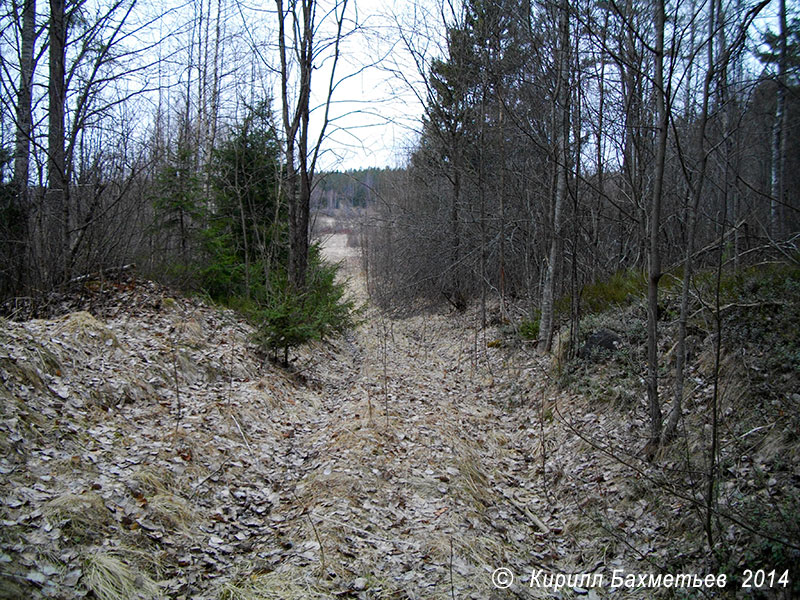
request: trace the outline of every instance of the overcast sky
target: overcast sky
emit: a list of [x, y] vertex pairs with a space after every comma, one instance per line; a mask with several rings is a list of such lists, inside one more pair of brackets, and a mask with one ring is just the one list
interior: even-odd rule
[[[415, 17], [413, 4], [407, 1], [385, 2], [378, 0], [351, 0], [348, 9], [352, 18], [356, 16], [363, 29], [346, 40], [337, 72], [339, 81], [333, 97], [334, 103], [331, 109], [332, 121], [325, 145], [326, 152], [321, 159], [321, 168], [342, 170], [372, 167], [398, 167], [404, 165], [410, 149], [416, 141], [423, 110], [418, 94], [425, 98], [419, 74], [398, 32], [397, 23], [420, 19], [418, 10]], [[431, 52], [435, 42], [428, 39], [437, 36], [428, 18], [429, 30], [415, 35], [412, 43]], [[314, 73], [314, 89], [319, 96], [326, 91], [329, 73], [324, 66]], [[395, 74], [402, 70], [402, 78]]]

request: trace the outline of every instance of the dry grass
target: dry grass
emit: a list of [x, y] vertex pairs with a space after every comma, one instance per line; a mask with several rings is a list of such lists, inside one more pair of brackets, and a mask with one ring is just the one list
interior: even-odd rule
[[331, 596], [313, 580], [309, 578], [308, 571], [299, 569], [284, 570], [265, 573], [256, 571], [248, 574], [241, 574], [222, 584], [217, 591], [217, 597], [221, 600], [309, 600], [327, 598]]
[[115, 335], [101, 322], [88, 312], [82, 311], [69, 314], [57, 320], [56, 335], [67, 335], [87, 346], [99, 346], [103, 345], [115, 347], [119, 347], [119, 343]]
[[23, 385], [28, 385], [37, 390], [42, 390], [46, 388], [42, 375], [44, 373], [53, 375], [60, 373], [62, 366], [58, 356], [51, 351], [43, 344], [20, 325], [0, 319], [0, 346], [17, 349], [14, 356], [0, 356], [0, 370], [5, 374], [0, 383], [0, 390], [11, 399], [15, 397], [12, 389], [7, 386], [15, 380]]
[[329, 497], [336, 498], [353, 499], [357, 497], [362, 490], [362, 484], [360, 479], [350, 474], [339, 471], [332, 471], [327, 475], [318, 471], [310, 475], [307, 490], [310, 499]]
[[196, 520], [195, 512], [189, 503], [182, 497], [169, 493], [162, 492], [156, 494], [149, 499], [148, 504], [149, 509], [154, 520], [159, 523], [167, 529], [176, 530], [187, 532], [191, 530]]
[[488, 482], [488, 477], [484, 470], [479, 457], [472, 449], [461, 447], [460, 457], [455, 464], [460, 474], [454, 485], [456, 496], [468, 501], [479, 513], [483, 512], [487, 506], [492, 506], [492, 492]]
[[164, 597], [157, 583], [146, 574], [130, 566], [120, 557], [107, 553], [88, 553], [84, 559], [84, 574], [82, 580], [83, 585], [89, 590], [100, 600], [150, 600]]
[[145, 466], [138, 470], [132, 475], [132, 479], [140, 483], [146, 492], [152, 494], [168, 491], [175, 488], [175, 483], [173, 474], [166, 469], [149, 466]]
[[186, 499], [172, 473], [167, 470], [150, 466], [145, 466], [134, 473], [132, 478], [140, 484], [143, 492], [146, 496], [148, 509], [153, 520], [168, 530], [174, 530], [186, 533], [191, 532], [197, 519], [196, 512]]
[[54, 525], [60, 525], [65, 534], [77, 538], [93, 538], [102, 534], [110, 523], [111, 519], [109, 512], [100, 496], [93, 492], [85, 492], [81, 494], [69, 493], [63, 494], [47, 502], [43, 508], [43, 514], [48, 521]]

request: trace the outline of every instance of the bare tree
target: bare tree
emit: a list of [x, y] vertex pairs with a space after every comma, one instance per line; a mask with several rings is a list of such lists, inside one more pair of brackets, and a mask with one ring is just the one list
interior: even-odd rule
[[555, 141], [554, 148], [555, 190], [550, 214], [551, 236], [542, 294], [539, 351], [548, 352], [551, 347], [555, 328], [554, 311], [555, 294], [563, 245], [562, 225], [567, 193], [569, 162], [569, 141], [571, 116], [569, 80], [570, 56], [570, 40], [569, 3], [562, 2], [554, 9], [558, 23], [557, 62], [557, 74], [553, 121]]
[[[339, 60], [348, 0], [336, 0], [334, 6], [319, 20], [317, 16], [318, 0], [292, 0], [285, 6], [283, 0], [276, 0], [279, 33], [278, 38], [282, 116], [285, 140], [286, 186], [289, 210], [289, 280], [296, 290], [304, 290], [308, 263], [310, 202], [313, 177], [329, 120], [329, 111], [336, 84], [336, 68]], [[312, 140], [311, 121], [312, 73], [319, 67], [318, 61], [329, 51], [331, 58], [330, 76], [322, 108], [324, 112], [317, 136]], [[328, 38], [319, 39], [321, 23], [332, 19], [333, 34]], [[296, 58], [296, 64], [291, 64], [290, 57]]]
[[777, 85], [775, 114], [772, 133], [772, 153], [770, 187], [770, 206], [769, 233], [774, 240], [782, 238], [781, 223], [781, 207], [785, 201], [784, 184], [784, 170], [786, 151], [786, 97], [787, 81], [786, 77], [787, 65], [787, 23], [786, 0], [779, 0], [779, 37]]
[[54, 281], [70, 279], [70, 269], [67, 261], [71, 224], [69, 197], [69, 183], [66, 157], [65, 114], [66, 92], [65, 69], [68, 20], [65, 0], [50, 0], [49, 35], [48, 123], [48, 183], [47, 202], [55, 213], [59, 215], [59, 230], [56, 237], [57, 243], [51, 246], [51, 264], [60, 265], [55, 273], [51, 273], [49, 278]]
[[648, 220], [649, 238], [648, 252], [647, 353], [647, 391], [650, 416], [650, 429], [649, 452], [653, 452], [660, 442], [662, 423], [662, 415], [658, 390], [658, 372], [659, 368], [658, 355], [658, 286], [661, 275], [661, 253], [660, 236], [662, 199], [669, 116], [666, 92], [667, 80], [664, 75], [664, 50], [665, 4], [664, 0], [657, 0], [654, 4], [655, 19], [654, 76], [653, 83], [656, 113], [656, 136], [655, 159], [653, 170], [653, 187]]
[[[708, 161], [715, 148], [710, 148], [707, 133], [711, 112], [712, 83], [718, 78], [719, 110], [727, 110], [725, 100], [727, 96], [727, 73], [732, 56], [740, 51], [746, 39], [748, 27], [770, 0], [763, 0], [745, 14], [733, 41], [726, 46], [722, 39], [723, 20], [717, 0], [708, 4], [707, 36], [703, 42], [706, 47], [706, 70], [700, 97], [700, 110], [696, 138], [693, 143], [699, 154], [698, 165], [692, 170], [686, 163], [688, 157], [679, 144], [678, 157], [682, 164], [691, 200], [686, 207], [687, 234], [683, 264], [683, 276], [677, 344], [673, 403], [668, 421], [662, 434], [662, 444], [670, 441], [674, 436], [682, 412], [687, 348], [686, 341], [689, 304], [694, 266], [698, 214], [708, 173]], [[715, 55], [715, 41], [718, 37], [721, 41]], [[733, 137], [733, 132], [725, 130], [725, 134], [729, 139]], [[729, 161], [726, 156], [726, 170]]]
[[19, 78], [16, 86], [15, 133], [13, 195], [9, 197], [9, 205], [1, 207], [6, 213], [6, 220], [2, 228], [5, 246], [2, 256], [7, 265], [5, 281], [8, 291], [21, 289], [29, 251], [27, 242], [28, 232], [28, 217], [30, 210], [29, 185], [30, 172], [31, 142], [33, 134], [33, 89], [35, 65], [35, 44], [37, 36], [36, 23], [36, 0], [26, 0], [21, 5], [16, 1], [11, 3], [10, 9], [13, 26], [19, 33], [18, 68]]
[[[36, 37], [36, 0], [24, 0], [22, 7], [22, 13], [20, 34], [21, 40], [19, 62], [19, 81], [17, 95], [16, 120], [16, 137], [14, 171], [14, 185], [19, 205], [26, 206], [27, 200], [30, 158], [30, 147], [33, 128], [32, 103], [33, 92], [34, 60], [34, 48]], [[14, 13], [18, 13], [19, 5], [13, 2]]]

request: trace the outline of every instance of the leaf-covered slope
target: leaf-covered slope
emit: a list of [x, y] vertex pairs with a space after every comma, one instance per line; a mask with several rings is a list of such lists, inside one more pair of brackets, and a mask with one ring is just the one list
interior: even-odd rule
[[[263, 530], [269, 528], [269, 512], [275, 493], [262, 465], [298, 460], [276, 443], [293, 425], [288, 418], [273, 418], [279, 407], [290, 406], [297, 386], [262, 364], [248, 349], [249, 327], [232, 316], [197, 302], [173, 298], [152, 283], [120, 290], [104, 308], [105, 320], [80, 311], [47, 321], [3, 322], [0, 332], [3, 401], [0, 428], [2, 487], [3, 584], [12, 598], [22, 588], [47, 596], [79, 597], [91, 590], [99, 597], [119, 597], [94, 588], [98, 556], [115, 559], [135, 578], [158, 580], [165, 596], [177, 593], [197, 579], [211, 581], [234, 566], [234, 550], [256, 545]], [[110, 569], [119, 590], [127, 589], [125, 569]]]
[[[642, 308], [635, 305], [586, 320], [587, 331], [602, 326], [618, 333], [620, 350], [602, 360], [552, 364], [523, 342], [510, 343], [498, 329], [476, 330], [477, 314], [431, 314], [395, 320], [370, 309], [363, 327], [335, 343], [306, 348], [288, 372], [263, 362], [250, 345], [251, 328], [234, 315], [145, 283], [119, 286], [86, 308], [47, 321], [3, 322], [0, 331], [0, 597], [116, 598], [466, 598], [549, 597], [553, 591], [529, 586], [534, 568], [559, 573], [600, 573], [608, 585], [614, 568], [630, 573], [726, 572], [732, 578], [771, 560], [792, 559], [793, 550], [774, 541], [796, 524], [797, 456], [790, 405], [797, 371], [763, 374], [770, 364], [763, 340], [778, 338], [748, 332], [743, 344], [744, 314], [730, 317], [721, 385], [723, 392], [716, 553], [709, 552], [702, 529], [704, 450], [707, 446], [710, 335], [699, 312], [692, 323], [691, 386], [679, 440], [651, 464], [640, 455], [647, 433], [647, 409], [641, 375]], [[762, 326], [780, 336], [771, 323], [791, 323], [797, 302], [788, 292], [778, 300], [783, 312], [763, 312]], [[666, 309], [663, 325], [664, 387], [668, 390], [673, 324]], [[517, 581], [508, 591], [494, 588], [490, 574], [500, 565], [512, 569]], [[593, 590], [561, 590], [562, 597], [606, 597], [607, 587]], [[615, 597], [642, 597], [641, 590], [617, 589]], [[648, 590], [648, 596], [669, 596], [669, 590]]]

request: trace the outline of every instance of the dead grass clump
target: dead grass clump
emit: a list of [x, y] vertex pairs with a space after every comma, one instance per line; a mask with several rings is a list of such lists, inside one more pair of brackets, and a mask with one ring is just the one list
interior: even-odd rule
[[316, 472], [310, 476], [310, 482], [307, 489], [308, 493], [313, 498], [329, 497], [338, 498], [352, 499], [356, 498], [361, 491], [362, 486], [361, 480], [350, 474], [340, 471], [333, 471], [327, 474]]
[[445, 531], [439, 530], [432, 531], [422, 539], [421, 549], [431, 562], [440, 565], [444, 565], [448, 563], [451, 555], [451, 543], [453, 543], [453, 536]]
[[13, 348], [13, 352], [5, 353], [0, 358], [0, 370], [4, 375], [0, 384], [0, 389], [5, 389], [11, 399], [15, 397], [14, 390], [11, 386], [15, 383], [32, 387], [38, 390], [44, 390], [46, 386], [42, 374], [58, 375], [63, 368], [57, 356], [46, 347], [34, 336], [22, 327], [16, 324], [0, 319], [0, 346], [7, 348]]
[[196, 316], [180, 322], [177, 329], [183, 336], [186, 344], [191, 347], [196, 348], [202, 347], [208, 341], [208, 334], [206, 333], [208, 326], [205, 322], [201, 323]]
[[93, 538], [102, 536], [111, 519], [109, 512], [100, 496], [93, 492], [85, 492], [81, 494], [66, 493], [51, 500], [44, 505], [43, 514], [52, 524], [60, 526], [66, 535], [75, 538]]
[[150, 494], [162, 493], [174, 489], [175, 485], [174, 477], [172, 473], [164, 469], [149, 466], [145, 466], [135, 472], [131, 477], [141, 485], [145, 493]]
[[131, 567], [119, 557], [106, 553], [92, 553], [86, 555], [84, 560], [85, 570], [82, 580], [83, 585], [100, 600], [150, 600], [164, 597], [157, 583], [146, 574]]
[[461, 453], [462, 458], [457, 462], [456, 467], [460, 474], [455, 480], [454, 487], [456, 495], [471, 502], [473, 506], [480, 514], [485, 508], [493, 504], [491, 488], [488, 484], [488, 477], [484, 470], [479, 458], [472, 451], [466, 450]]
[[469, 563], [480, 566], [485, 565], [502, 564], [508, 554], [506, 546], [499, 540], [483, 535], [471, 535], [462, 537], [455, 545], [457, 549], [458, 554], [466, 558]]
[[308, 572], [297, 569], [282, 571], [276, 571], [265, 573], [256, 571], [252, 573], [239, 575], [221, 585], [217, 594], [218, 600], [301, 600], [330, 597], [328, 593], [312, 581], [308, 581]]
[[148, 501], [148, 506], [154, 520], [159, 523], [167, 529], [186, 531], [190, 530], [195, 520], [195, 513], [191, 506], [184, 498], [167, 492], [154, 494]]
[[[39, 371], [36, 366], [24, 360], [17, 359], [13, 359], [6, 357], [0, 357], [0, 370], [6, 374], [11, 376], [23, 385], [29, 385], [38, 390], [44, 389], [45, 385]], [[4, 376], [3, 381], [0, 385], [2, 389], [7, 390], [5, 395], [10, 399], [14, 398], [13, 390], [8, 390], [5, 382], [6, 378]]]
[[101, 322], [88, 312], [84, 311], [69, 314], [57, 320], [56, 335], [62, 335], [67, 334], [84, 345], [93, 346], [106, 346], [119, 347], [119, 343], [115, 335]]

